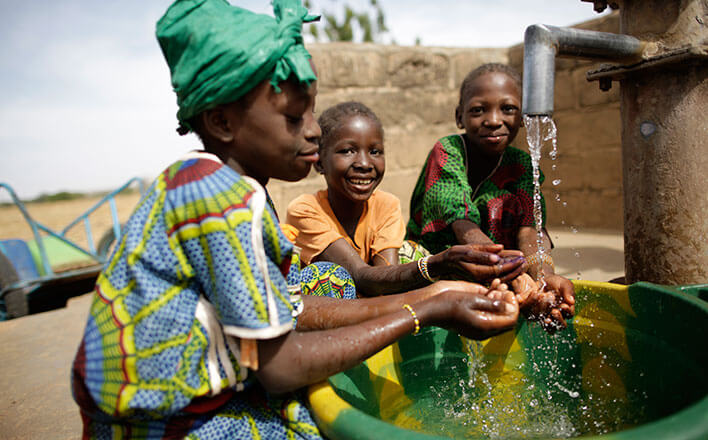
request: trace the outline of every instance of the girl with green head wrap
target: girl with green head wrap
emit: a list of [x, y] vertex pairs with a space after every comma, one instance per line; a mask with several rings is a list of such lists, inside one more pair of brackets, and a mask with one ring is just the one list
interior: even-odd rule
[[179, 110], [176, 116], [183, 127], [190, 129], [188, 121], [196, 115], [217, 105], [235, 102], [267, 78], [278, 91], [278, 84], [292, 77], [306, 86], [317, 79], [309, 61], [311, 57], [304, 47], [301, 33], [302, 23], [318, 20], [319, 16], [310, 15], [298, 0], [273, 0], [275, 18], [230, 5], [226, 0], [177, 0], [157, 23], [157, 37], [171, 72], [172, 84], [177, 96]]
[[300, 295], [315, 285], [318, 293], [335, 296], [342, 291], [353, 298], [353, 284], [346, 270], [326, 262], [326, 271], [300, 270], [293, 244], [284, 235], [264, 187], [270, 177], [296, 181], [306, 176], [317, 157], [320, 129], [313, 115], [317, 80], [300, 35], [302, 23], [313, 19], [297, 0], [274, 1], [276, 19], [234, 7], [223, 0], [177, 0], [158, 23], [157, 35], [170, 68], [179, 106], [178, 120], [185, 126], [197, 130], [207, 151], [194, 151], [168, 167], [156, 179], [124, 227], [119, 244], [98, 280], [84, 335], [72, 368], [73, 392], [84, 422], [83, 438], [312, 439], [322, 438], [298, 390], [352, 367], [394, 341], [428, 324], [452, 328], [469, 337], [483, 338], [514, 326], [519, 311], [512, 293], [463, 282], [436, 283], [415, 291], [384, 297], [345, 300], [324, 296]]

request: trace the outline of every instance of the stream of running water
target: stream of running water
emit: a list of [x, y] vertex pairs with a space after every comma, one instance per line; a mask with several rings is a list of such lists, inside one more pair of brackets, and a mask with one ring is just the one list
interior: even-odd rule
[[[540, 187], [540, 162], [542, 149], [546, 142], [551, 142], [551, 151], [549, 154], [552, 160], [555, 160], [557, 156], [557, 132], [555, 124], [552, 118], [548, 116], [532, 116], [524, 115], [524, 123], [527, 133], [527, 141], [532, 162], [533, 170], [534, 193], [533, 194], [533, 209], [535, 225], [537, 236], [537, 246], [539, 259], [538, 266], [538, 272], [543, 287], [546, 287], [545, 275], [542, 269], [544, 256], [548, 253], [544, 245], [543, 228], [543, 216], [542, 199]], [[557, 182], [553, 182], [555, 186]]]

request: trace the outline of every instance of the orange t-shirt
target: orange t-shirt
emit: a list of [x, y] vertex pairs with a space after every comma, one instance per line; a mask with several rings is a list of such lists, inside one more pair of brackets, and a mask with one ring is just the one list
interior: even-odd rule
[[348, 235], [334, 214], [327, 199], [327, 190], [322, 190], [314, 194], [301, 195], [290, 203], [287, 210], [286, 222], [299, 230], [295, 244], [301, 249], [300, 258], [306, 264], [310, 264], [313, 259], [339, 238], [343, 238], [358, 252], [364, 262], [371, 264], [373, 256], [385, 249], [401, 247], [405, 233], [405, 227], [398, 198], [391, 194], [383, 191], [375, 191], [367, 202], [355, 230], [353, 241]]

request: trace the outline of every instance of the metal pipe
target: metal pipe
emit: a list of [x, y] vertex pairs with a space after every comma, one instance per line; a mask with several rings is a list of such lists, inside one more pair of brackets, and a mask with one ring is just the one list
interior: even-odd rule
[[555, 64], [555, 56], [566, 55], [575, 57], [617, 60], [632, 58], [640, 58], [644, 48], [644, 43], [637, 38], [627, 35], [591, 31], [572, 28], [536, 24], [526, 28], [524, 40], [523, 95], [522, 110], [525, 115], [552, 115], [553, 111]]

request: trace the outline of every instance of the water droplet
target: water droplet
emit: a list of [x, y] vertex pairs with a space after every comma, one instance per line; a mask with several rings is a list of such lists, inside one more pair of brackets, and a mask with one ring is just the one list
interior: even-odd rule
[[580, 258], [580, 253], [576, 251], [574, 254], [574, 255], [576, 258]]
[[563, 202], [562, 204], [564, 208], [565, 207], [567, 206], [567, 202]]
[[557, 165], [555, 164], [552, 165], [552, 170], [555, 171], [557, 167]]
[[560, 184], [562, 180], [560, 179], [556, 179], [552, 181], [553, 185], [556, 186]]

